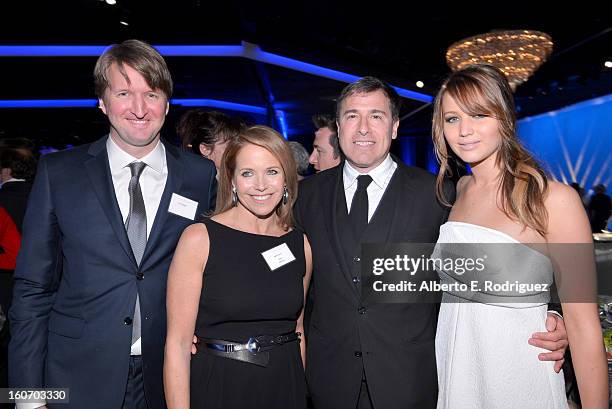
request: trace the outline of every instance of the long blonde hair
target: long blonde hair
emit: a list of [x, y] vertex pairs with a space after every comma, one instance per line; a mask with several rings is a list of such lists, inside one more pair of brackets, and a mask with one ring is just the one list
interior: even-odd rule
[[232, 181], [236, 168], [236, 158], [241, 149], [248, 144], [259, 146], [269, 151], [279, 160], [284, 174], [285, 184], [288, 194], [287, 203], [280, 203], [275, 210], [281, 225], [286, 231], [294, 226], [293, 214], [292, 209], [297, 197], [298, 183], [296, 165], [292, 153], [288, 144], [280, 134], [271, 128], [261, 125], [255, 125], [247, 128], [236, 137], [230, 141], [223, 156], [219, 174], [219, 185], [217, 195], [216, 208], [214, 214], [221, 214], [234, 206], [232, 202]]
[[445, 81], [435, 99], [432, 129], [435, 152], [440, 165], [436, 183], [437, 196], [442, 203], [450, 205], [443, 192], [444, 178], [453, 175], [449, 161], [458, 159], [452, 158], [444, 134], [444, 114], [442, 108], [442, 99], [445, 94], [451, 96], [463, 111], [471, 115], [480, 114], [490, 115], [499, 121], [499, 131], [501, 135], [501, 144], [497, 153], [496, 164], [501, 170], [499, 189], [501, 196], [501, 210], [510, 218], [519, 221], [523, 226], [531, 228], [544, 236], [547, 230], [548, 214], [544, 205], [544, 201], [548, 190], [548, 184], [545, 172], [533, 157], [521, 144], [516, 134], [516, 120], [513, 94], [505, 75], [495, 67], [483, 64], [477, 64], [452, 73]]

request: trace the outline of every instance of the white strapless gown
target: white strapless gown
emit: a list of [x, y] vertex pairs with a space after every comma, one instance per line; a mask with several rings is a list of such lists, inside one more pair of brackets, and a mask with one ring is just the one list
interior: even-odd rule
[[[538, 354], [545, 351], [528, 344], [528, 340], [534, 332], [546, 331], [545, 324], [547, 313], [547, 303], [516, 304], [511, 303], [453, 302], [453, 295], [444, 292], [437, 328], [436, 341], [436, 353], [439, 389], [437, 409], [550, 409], [567, 408], [563, 373], [556, 374], [553, 369], [554, 362], [543, 362], [538, 360]], [[501, 232], [481, 226], [458, 222], [448, 222], [441, 227], [438, 243], [519, 243], [511, 237]], [[533, 264], [537, 264], [541, 271], [543, 263], [532, 263], [527, 258], [523, 260], [512, 260], [512, 268], [530, 269]]]

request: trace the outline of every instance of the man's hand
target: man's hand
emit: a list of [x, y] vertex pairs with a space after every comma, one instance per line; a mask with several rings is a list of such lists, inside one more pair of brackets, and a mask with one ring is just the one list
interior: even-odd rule
[[564, 322], [562, 318], [556, 314], [549, 312], [545, 324], [547, 332], [540, 332], [534, 333], [528, 342], [531, 345], [551, 351], [547, 353], [540, 353], [537, 358], [542, 361], [555, 361], [554, 370], [558, 373], [563, 365], [565, 352], [568, 346], [568, 338]]
[[195, 334], [193, 337], [193, 341], [191, 351], [192, 355], [195, 355], [197, 352], [197, 346], [196, 346], [198, 342], [198, 338]]

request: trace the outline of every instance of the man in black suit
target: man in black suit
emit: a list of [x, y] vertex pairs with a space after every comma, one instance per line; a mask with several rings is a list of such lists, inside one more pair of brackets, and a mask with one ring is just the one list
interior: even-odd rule
[[[337, 102], [337, 118], [340, 146], [346, 158], [343, 164], [318, 174], [302, 182], [295, 210], [297, 224], [303, 228], [311, 243], [314, 265], [312, 286], [314, 297], [307, 343], [306, 375], [311, 396], [315, 409], [352, 409], [356, 408], [407, 409], [435, 408], [437, 400], [437, 380], [434, 344], [438, 307], [432, 303], [375, 303], [362, 296], [361, 257], [361, 243], [434, 243], [437, 239], [440, 225], [446, 221], [448, 210], [436, 201], [434, 176], [423, 170], [406, 166], [389, 155], [392, 140], [398, 136], [400, 98], [394, 89], [376, 78], [366, 77], [347, 86], [342, 92]], [[448, 186], [448, 197], [452, 199], [452, 187]]]
[[129, 40], [108, 49], [98, 60], [94, 73], [100, 108], [109, 118], [110, 134], [91, 144], [44, 156], [40, 161], [24, 221], [22, 249], [17, 262], [13, 303], [10, 313], [12, 339], [10, 344], [9, 379], [11, 387], [40, 388], [70, 387], [69, 404], [47, 402], [49, 408], [148, 409], [165, 409], [162, 375], [166, 322], [165, 302], [167, 271], [180, 234], [198, 216], [212, 207], [216, 193], [215, 168], [211, 161], [184, 152], [160, 140], [160, 133], [168, 108], [173, 84], [165, 62], [153, 47], [138, 40]]

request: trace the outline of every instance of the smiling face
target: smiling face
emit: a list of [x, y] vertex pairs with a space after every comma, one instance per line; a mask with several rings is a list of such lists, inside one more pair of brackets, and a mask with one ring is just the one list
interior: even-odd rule
[[361, 173], [366, 173], [375, 168], [384, 161], [389, 152], [392, 140], [396, 138], [399, 120], [393, 121], [389, 99], [381, 89], [370, 93], [356, 93], [347, 97], [342, 104], [338, 121], [339, 142], [342, 150], [350, 164]]
[[478, 164], [488, 159], [495, 160], [495, 156], [501, 144], [502, 138], [500, 131], [500, 124], [499, 120], [489, 114], [477, 112], [467, 113], [461, 109], [453, 97], [446, 93], [442, 96], [443, 129], [444, 135], [446, 140], [455, 154], [463, 161], [473, 166]]
[[109, 85], [104, 93], [104, 97], [99, 99], [100, 108], [108, 116], [111, 126], [110, 136], [117, 145], [123, 150], [135, 157], [143, 157], [156, 146], [169, 106], [167, 98], [160, 89], [152, 90], [142, 75], [128, 65], [124, 64], [123, 69], [129, 81], [123, 75], [116, 64], [112, 64], [109, 68], [107, 73]]
[[237, 193], [240, 206], [259, 218], [265, 218], [271, 215], [279, 204], [282, 198], [285, 179], [281, 163], [271, 152], [264, 148], [253, 144], [247, 144], [237, 153], [235, 171], [232, 181]]

